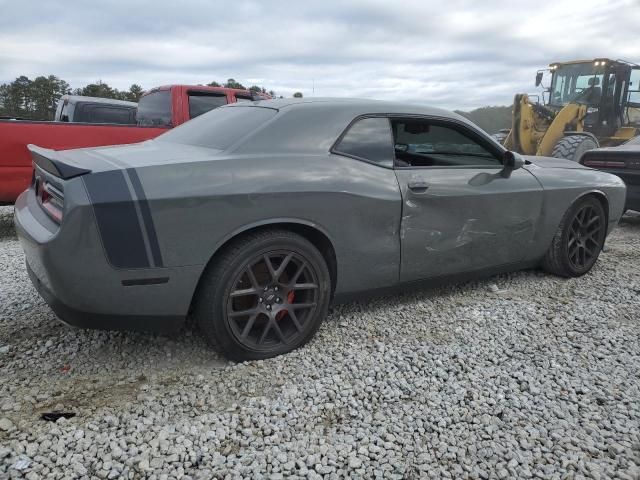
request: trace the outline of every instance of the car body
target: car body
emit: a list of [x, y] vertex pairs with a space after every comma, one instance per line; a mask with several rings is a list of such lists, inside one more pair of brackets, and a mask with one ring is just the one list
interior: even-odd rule
[[[621, 217], [626, 189], [619, 178], [565, 160], [537, 157], [517, 158], [463, 117], [435, 108], [364, 100], [283, 99], [224, 106], [152, 140], [133, 145], [56, 152], [31, 146], [36, 172], [31, 186], [15, 202], [15, 222], [32, 280], [54, 311], [66, 322], [83, 327], [152, 330], [179, 326], [191, 310], [207, 269], [239, 239], [273, 228], [300, 236], [320, 252], [330, 274], [329, 286], [335, 302], [424, 280], [484, 274], [540, 265], [568, 209], [580, 199], [590, 195], [603, 210], [602, 242]], [[414, 139], [421, 140], [429, 154], [415, 153]], [[432, 143], [420, 135], [436, 136]]]
[[77, 123], [124, 124], [136, 125], [136, 115], [137, 103], [128, 101], [105, 98], [76, 95], [63, 95], [58, 102], [56, 111], [54, 121]]
[[[0, 119], [0, 205], [13, 204], [18, 195], [28, 187], [32, 174], [31, 156], [27, 148], [27, 144], [36, 144], [43, 147], [61, 150], [66, 149], [135, 143], [154, 138], [168, 130], [219, 106], [237, 102], [250, 101], [256, 98], [270, 98], [265, 94], [257, 94], [249, 90], [197, 85], [166, 85], [149, 90], [141, 97], [137, 106], [135, 124], [97, 123], [91, 121], [91, 113], [87, 112], [70, 122], [62, 119], [73, 113], [69, 101], [66, 110], [63, 101], [59, 109], [60, 121], [41, 121], [10, 119]], [[95, 102], [90, 102], [89, 110], [101, 107]], [[111, 104], [113, 100], [105, 100]], [[127, 118], [131, 115], [126, 111]]]
[[624, 144], [616, 147], [599, 148], [585, 152], [580, 159], [579, 163], [585, 166], [607, 172], [616, 175], [622, 179], [627, 187], [627, 195], [625, 209], [640, 211], [640, 137], [635, 137]]

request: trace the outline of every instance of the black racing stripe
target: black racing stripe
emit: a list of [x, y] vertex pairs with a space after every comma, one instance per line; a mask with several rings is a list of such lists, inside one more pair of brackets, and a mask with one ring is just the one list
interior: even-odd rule
[[126, 170], [127, 172], [137, 197], [148, 239], [154, 263], [156, 267], [162, 267], [163, 263], [155, 227], [151, 213], [149, 203], [147, 199], [138, 175], [135, 169], [131, 168]]
[[142, 232], [135, 207], [122, 170], [113, 170], [81, 176], [84, 182], [95, 213], [98, 227], [107, 256], [112, 265], [118, 268], [145, 268], [150, 267]]

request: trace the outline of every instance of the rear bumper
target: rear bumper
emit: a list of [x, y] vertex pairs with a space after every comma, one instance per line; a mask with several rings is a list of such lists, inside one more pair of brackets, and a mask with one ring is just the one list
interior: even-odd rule
[[66, 305], [49, 290], [36, 275], [27, 263], [26, 267], [31, 281], [38, 292], [60, 320], [69, 325], [81, 328], [107, 330], [142, 331], [165, 332], [172, 332], [177, 330], [183, 325], [185, 317], [181, 316], [164, 316], [118, 315], [101, 314], [82, 311]]
[[40, 294], [60, 319], [68, 324], [80, 327], [113, 330], [169, 331], [178, 329], [184, 323], [202, 267], [193, 266], [145, 269], [119, 269], [112, 266], [107, 260], [91, 207], [87, 204], [76, 204], [73, 210], [66, 212], [61, 227], [50, 221], [38, 204], [31, 188], [16, 199], [14, 220], [18, 237], [25, 254], [27, 269], [32, 282]]

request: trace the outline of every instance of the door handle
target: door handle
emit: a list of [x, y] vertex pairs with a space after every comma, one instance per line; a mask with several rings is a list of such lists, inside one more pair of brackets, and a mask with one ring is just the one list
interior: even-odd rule
[[422, 193], [426, 191], [429, 187], [428, 183], [424, 181], [412, 181], [408, 182], [408, 187], [412, 192], [417, 193]]

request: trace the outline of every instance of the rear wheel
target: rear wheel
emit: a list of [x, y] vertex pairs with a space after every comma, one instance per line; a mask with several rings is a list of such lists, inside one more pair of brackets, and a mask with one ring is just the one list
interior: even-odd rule
[[543, 268], [548, 272], [567, 277], [577, 277], [585, 274], [593, 267], [603, 247], [606, 233], [606, 215], [600, 202], [594, 196], [587, 196], [574, 203], [564, 215], [559, 228], [543, 261]]
[[557, 142], [552, 151], [551, 157], [567, 159], [578, 162], [584, 152], [595, 149], [599, 147], [598, 143], [591, 137], [586, 135], [570, 135], [562, 138]]
[[329, 272], [325, 260], [316, 248], [306, 239], [289, 231], [271, 230], [247, 235], [226, 249], [205, 274], [198, 295], [194, 315], [204, 335], [213, 346], [229, 359], [240, 361], [268, 358], [288, 352], [299, 347], [312, 338], [327, 314], [331, 288]]

